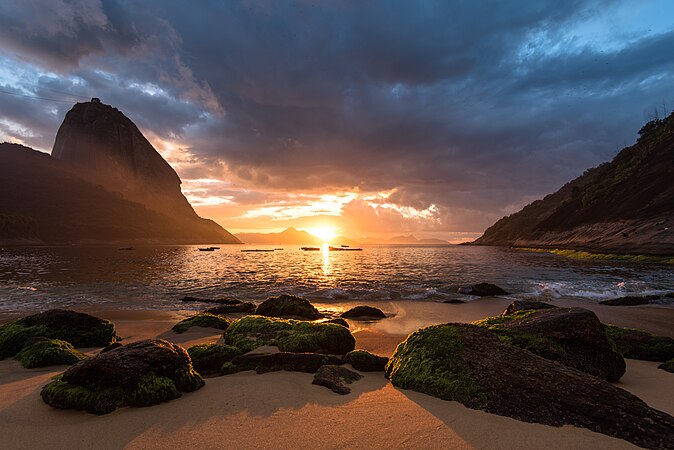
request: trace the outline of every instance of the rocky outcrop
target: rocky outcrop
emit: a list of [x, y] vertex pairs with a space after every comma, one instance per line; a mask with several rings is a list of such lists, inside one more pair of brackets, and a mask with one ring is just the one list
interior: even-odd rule
[[352, 308], [342, 313], [341, 317], [345, 318], [354, 319], [381, 319], [387, 317], [385, 313], [376, 307], [361, 305]]
[[666, 371], [672, 373], [674, 373], [674, 359], [670, 359], [670, 360], [658, 365], [658, 368]]
[[674, 255], [674, 217], [671, 206], [674, 202], [674, 113], [665, 119], [651, 121], [640, 130], [640, 137], [633, 146], [625, 148], [610, 162], [589, 170], [554, 193], [532, 203], [513, 215], [505, 217], [489, 228], [473, 244], [589, 250], [594, 252], [664, 255]]
[[241, 371], [250, 370], [255, 370], [258, 374], [283, 370], [310, 373], [318, 372], [319, 368], [327, 364], [332, 365], [342, 364], [341, 358], [337, 356], [314, 353], [298, 353], [280, 352], [278, 353], [250, 353], [235, 357], [230, 363], [226, 363], [222, 368], [223, 374], [229, 374]]
[[655, 303], [661, 301], [665, 301], [670, 303], [674, 302], [674, 293], [668, 293], [660, 295], [634, 296], [628, 296], [612, 299], [600, 301], [599, 304], [611, 306], [634, 306]]
[[69, 310], [53, 309], [18, 319], [0, 326], [0, 359], [16, 355], [32, 337], [42, 337], [65, 341], [76, 347], [103, 347], [115, 341], [116, 337], [114, 324], [106, 320], [102, 320], [90, 315]]
[[615, 352], [605, 334], [604, 326], [593, 312], [582, 308], [554, 308], [550, 309], [520, 311], [511, 314], [487, 318], [473, 323], [496, 334], [501, 341], [513, 345], [526, 349], [536, 354], [609, 381], [617, 381], [625, 372], [626, 365], [621, 355]]
[[605, 325], [606, 335], [618, 353], [627, 358], [651, 361], [665, 361], [674, 358], [674, 339], [667, 337], [654, 335], [645, 331], [628, 328], [619, 327], [612, 325]]
[[467, 295], [472, 295], [482, 297], [486, 296], [490, 296], [509, 295], [509, 293], [503, 289], [496, 285], [489, 283], [479, 283], [479, 284], [461, 287], [457, 289], [457, 293]]
[[213, 344], [200, 344], [195, 346], [190, 347], [187, 351], [191, 359], [194, 369], [202, 375], [217, 375], [221, 374], [223, 365], [242, 353], [238, 348], [229, 345]]
[[510, 304], [502, 314], [503, 315], [509, 315], [519, 311], [532, 310], [549, 309], [557, 307], [547, 303], [537, 301], [521, 300], [516, 300]]
[[213, 314], [204, 312], [181, 321], [172, 327], [172, 331], [178, 334], [183, 333], [192, 327], [208, 327], [222, 330], [226, 330], [232, 321], [223, 316]]
[[387, 366], [386, 375], [396, 387], [414, 390], [446, 400], [457, 401], [468, 407], [525, 421], [555, 426], [572, 425], [627, 440], [641, 447], [669, 449], [674, 441], [674, 418], [662, 412], [652, 409], [637, 397], [605, 381], [561, 364], [538, 356], [528, 351], [502, 342], [492, 333], [474, 325], [462, 324], [446, 324], [433, 326], [416, 331], [398, 346]]
[[61, 377], [47, 384], [41, 391], [41, 396], [46, 403], [56, 408], [84, 410], [96, 414], [107, 414], [122, 406], [150, 406], [180, 397], [183, 392], [192, 392], [205, 385], [199, 374], [194, 371], [188, 354], [183, 348], [164, 340], [147, 340], [126, 345], [84, 360], [67, 369]]
[[72, 365], [88, 357], [77, 350], [68, 342], [56, 339], [49, 339], [42, 337], [35, 337], [28, 340], [22, 349], [14, 358], [20, 362], [23, 367], [28, 369], [58, 365]]
[[343, 359], [344, 363], [351, 365], [354, 369], [365, 372], [373, 372], [384, 371], [389, 359], [388, 358], [376, 355], [364, 350], [354, 350], [344, 355]]
[[349, 384], [362, 378], [362, 375], [343, 367], [336, 365], [324, 365], [319, 368], [314, 377], [312, 384], [323, 386], [329, 388], [334, 392], [341, 395], [349, 394], [352, 390], [345, 384]]
[[296, 296], [285, 294], [268, 298], [257, 307], [255, 314], [270, 317], [295, 318], [315, 320], [324, 317], [308, 300]]
[[218, 315], [237, 313], [244, 313], [251, 312], [255, 311], [256, 307], [254, 303], [242, 301], [237, 300], [236, 303], [224, 304], [220, 304], [219, 306], [211, 307], [203, 312]]

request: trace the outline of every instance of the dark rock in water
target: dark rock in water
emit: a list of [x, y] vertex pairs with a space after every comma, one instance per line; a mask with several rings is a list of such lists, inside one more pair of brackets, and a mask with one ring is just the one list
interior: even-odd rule
[[243, 303], [241, 300], [228, 298], [205, 298], [189, 296], [185, 296], [180, 299], [181, 301], [186, 302], [192, 302], [211, 303], [223, 305], [237, 305]]
[[443, 301], [443, 303], [450, 304], [462, 304], [467, 303], [463, 300], [457, 299], [451, 299]]
[[347, 321], [341, 318], [334, 318], [332, 319], [327, 320], [323, 323], [331, 323], [343, 326], [347, 328], [349, 328]]
[[376, 307], [361, 305], [362, 306], [357, 306], [350, 309], [341, 314], [341, 317], [345, 318], [356, 319], [379, 319], [387, 317], [385, 313]]
[[42, 337], [35, 337], [29, 339], [20, 352], [16, 354], [15, 359], [21, 363], [23, 367], [28, 369], [56, 365], [72, 365], [86, 358], [86, 355], [78, 351], [69, 343], [65, 341], [54, 339], [49, 339]]
[[237, 303], [223, 304], [208, 309], [203, 312], [218, 315], [228, 314], [235, 313], [245, 313], [255, 311], [256, 307], [255, 303], [247, 302], [237, 301]]
[[605, 325], [606, 334], [609, 340], [614, 346], [617, 352], [626, 358], [651, 361], [665, 361], [674, 358], [674, 339], [669, 337], [657, 336], [642, 330], [618, 327], [613, 325]]
[[599, 304], [603, 305], [616, 306], [632, 306], [648, 304], [653, 300], [661, 298], [658, 296], [627, 296], [623, 297], [614, 299], [600, 301]]
[[666, 371], [672, 373], [674, 373], [674, 359], [670, 359], [670, 360], [658, 365], [658, 368]]
[[240, 371], [251, 370], [255, 370], [258, 374], [281, 370], [314, 373], [322, 366], [329, 364], [337, 365], [342, 363], [342, 359], [338, 356], [313, 353], [296, 353], [281, 352], [264, 354], [256, 353], [249, 353], [235, 357], [231, 362], [223, 366], [223, 373], [227, 374]]
[[120, 342], [115, 342], [103, 348], [100, 352], [100, 353], [104, 353], [120, 347], [124, 345]]
[[343, 354], [347, 353], [355, 348], [355, 340], [349, 330], [341, 325], [326, 323], [316, 323], [285, 319], [260, 316], [245, 316], [231, 324], [224, 335], [225, 343], [235, 346], [246, 352], [265, 345], [274, 345], [284, 352], [304, 353], [308, 352], [334, 354]]
[[531, 310], [536, 310], [556, 308], [556, 306], [547, 303], [536, 301], [520, 300], [516, 300], [510, 304], [502, 314], [505, 315], [509, 315], [514, 313], [518, 311]]
[[213, 344], [199, 344], [188, 349], [187, 351], [191, 358], [194, 369], [202, 375], [209, 375], [220, 374], [223, 365], [242, 353], [240, 349], [229, 345]]
[[334, 392], [341, 395], [349, 394], [352, 390], [345, 384], [349, 384], [362, 378], [362, 375], [346, 368], [335, 365], [324, 365], [319, 368], [314, 377], [312, 384], [323, 386], [329, 388]]
[[487, 296], [491, 296], [508, 295], [510, 294], [498, 286], [493, 284], [487, 283], [480, 283], [475, 285], [469, 286], [460, 287], [457, 291], [457, 293], [468, 295], [481, 296], [479, 297]]
[[384, 371], [389, 359], [385, 357], [379, 356], [363, 350], [353, 350], [345, 355], [343, 359], [344, 363], [351, 365], [354, 369], [365, 372], [371, 372]]
[[109, 413], [122, 406], [150, 406], [180, 397], [182, 392], [192, 392], [205, 385], [200, 375], [194, 371], [189, 356], [184, 348], [163, 340], [154, 339], [132, 343], [81, 361], [65, 371], [60, 379], [51, 382], [42, 389], [41, 396], [46, 403], [56, 408], [84, 410], [96, 414], [104, 414]]
[[674, 418], [650, 407], [637, 397], [601, 379], [538, 356], [530, 352], [502, 342], [493, 334], [477, 326], [466, 324], [445, 324], [428, 327], [414, 332], [398, 346], [387, 366], [386, 376], [398, 388], [414, 390], [446, 400], [457, 401], [468, 407], [525, 421], [555, 426], [573, 425], [626, 440], [640, 446], [650, 448], [670, 448], [674, 438]]
[[114, 324], [106, 320], [102, 320], [90, 315], [67, 310], [53, 309], [13, 321], [0, 326], [0, 359], [13, 356], [21, 350], [30, 337], [42, 337], [67, 341], [75, 347], [102, 347], [114, 342], [116, 338]]
[[502, 342], [523, 348], [547, 359], [557, 361], [563, 364], [609, 381], [617, 381], [625, 372], [625, 363], [621, 355], [615, 352], [606, 336], [603, 325], [592, 311], [580, 308], [553, 308], [551, 309], [519, 311], [511, 314], [488, 318], [474, 323], [495, 333]]
[[324, 317], [308, 300], [295, 296], [286, 294], [268, 298], [256, 308], [256, 315], [272, 317], [291, 318], [298, 318], [314, 320]]
[[176, 324], [171, 330], [178, 334], [182, 333], [193, 327], [209, 327], [222, 330], [226, 330], [231, 322], [227, 317], [206, 313], [200, 313], [192, 317], [183, 320]]

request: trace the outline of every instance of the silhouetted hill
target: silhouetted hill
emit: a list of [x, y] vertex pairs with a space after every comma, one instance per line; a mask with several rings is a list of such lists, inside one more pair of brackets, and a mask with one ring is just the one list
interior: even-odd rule
[[321, 245], [324, 241], [302, 230], [298, 230], [293, 227], [291, 227], [279, 233], [238, 233], [235, 235], [238, 239], [247, 244], [285, 245]]
[[625, 148], [610, 162], [589, 170], [554, 193], [532, 203], [513, 215], [503, 218], [487, 230], [474, 244], [577, 249], [606, 252], [658, 254], [674, 254], [674, 113], [667, 118], [649, 122], [639, 132], [640, 137], [633, 146]]
[[419, 239], [412, 235], [403, 235], [399, 236], [395, 236], [391, 238], [387, 239], [367, 238], [361, 241], [367, 244], [402, 245], [445, 245], [449, 244], [447, 241], [439, 239]]

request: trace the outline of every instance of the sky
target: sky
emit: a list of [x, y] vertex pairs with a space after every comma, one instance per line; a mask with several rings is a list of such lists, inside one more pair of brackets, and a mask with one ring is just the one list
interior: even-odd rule
[[591, 167], [611, 159], [622, 147], [632, 144], [644, 122], [673, 110], [674, 99], [674, 1], [643, 0], [383, 1], [307, 1], [263, 0], [177, 2], [163, 1], [5, 0], [0, 5], [0, 141], [17, 142], [50, 153], [59, 124], [73, 103], [95, 97], [118, 108], [131, 118], [180, 175], [184, 192], [200, 215], [214, 219], [230, 231], [278, 231], [287, 228], [332, 228], [335, 233], [354, 237], [412, 234], [458, 242], [474, 238], [498, 219], [555, 190]]

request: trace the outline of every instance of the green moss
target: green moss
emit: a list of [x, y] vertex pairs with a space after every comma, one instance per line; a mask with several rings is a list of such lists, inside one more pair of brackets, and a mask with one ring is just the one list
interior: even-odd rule
[[603, 326], [609, 342], [614, 350], [625, 358], [629, 358], [654, 361], [664, 361], [674, 356], [674, 340], [664, 337], [654, 335], [646, 331], [607, 324]]
[[47, 336], [50, 330], [45, 326], [41, 325], [35, 326], [25, 326], [17, 321], [0, 326], [0, 359], [14, 356], [23, 348], [25, 344], [30, 338], [40, 336]]
[[272, 317], [292, 318], [297, 317], [309, 319], [317, 319], [324, 316], [307, 300], [293, 295], [279, 295], [281, 296], [270, 297], [258, 306], [256, 310], [257, 315]]
[[192, 362], [194, 369], [201, 374], [220, 373], [223, 364], [230, 361], [235, 357], [241, 354], [241, 350], [234, 346], [217, 344], [201, 344], [192, 347], [187, 350]]
[[349, 364], [356, 370], [368, 372], [373, 371], [384, 371], [387, 363], [388, 363], [388, 358], [375, 355], [367, 351], [361, 350], [353, 350], [345, 355], [343, 359], [344, 363]]
[[209, 327], [222, 330], [226, 330], [231, 322], [230, 320], [223, 316], [207, 313], [199, 313], [199, 314], [181, 321], [172, 328], [173, 331], [178, 334], [182, 333], [193, 327]]
[[177, 389], [183, 392], [193, 392], [201, 388], [205, 383], [200, 374], [195, 371], [191, 364], [189, 367], [184, 367], [174, 373], [172, 379], [174, 382]]
[[230, 362], [227, 362], [222, 365], [221, 370], [221, 374], [223, 375], [227, 375], [236, 373], [240, 371], [240, 370], [237, 366]]
[[115, 410], [120, 400], [123, 396], [123, 392], [117, 389], [97, 390], [93, 390], [57, 379], [46, 385], [41, 391], [41, 395], [45, 402], [59, 409], [70, 409], [81, 410], [100, 415], [109, 413]]
[[605, 260], [613, 260], [633, 262], [655, 263], [674, 264], [674, 256], [633, 255], [627, 254], [605, 253], [596, 253], [584, 251], [567, 249], [555, 249], [535, 248], [519, 247], [516, 249], [527, 251], [543, 253], [549, 253], [574, 259]]
[[166, 377], [161, 377], [154, 374], [148, 374], [140, 380], [135, 390], [126, 396], [125, 403], [131, 406], [138, 406], [142, 407], [155, 405], [164, 402], [172, 400], [180, 397], [181, 393], [176, 387], [174, 381]]
[[475, 382], [468, 368], [462, 360], [460, 354], [463, 347], [463, 341], [454, 326], [446, 324], [432, 326], [415, 331], [403, 342], [399, 344], [386, 367], [386, 376], [394, 386], [405, 389], [411, 389], [447, 400], [453, 400], [465, 403], [472, 403], [476, 401], [486, 401], [486, 394]]
[[29, 341], [20, 352], [16, 354], [15, 359], [21, 363], [23, 367], [28, 369], [56, 365], [71, 365], [88, 357], [75, 349], [70, 343], [60, 340], [55, 340], [41, 339], [39, 340]]
[[290, 352], [321, 352], [337, 354], [343, 354], [355, 348], [355, 340], [348, 329], [340, 325], [328, 323], [313, 323], [294, 320], [256, 316], [247, 316], [232, 323], [225, 334], [225, 342], [239, 348], [245, 352], [266, 345], [277, 345], [281, 351]]
[[666, 371], [672, 373], [674, 373], [674, 359], [670, 359], [670, 360], [663, 363], [658, 366], [658, 368]]

